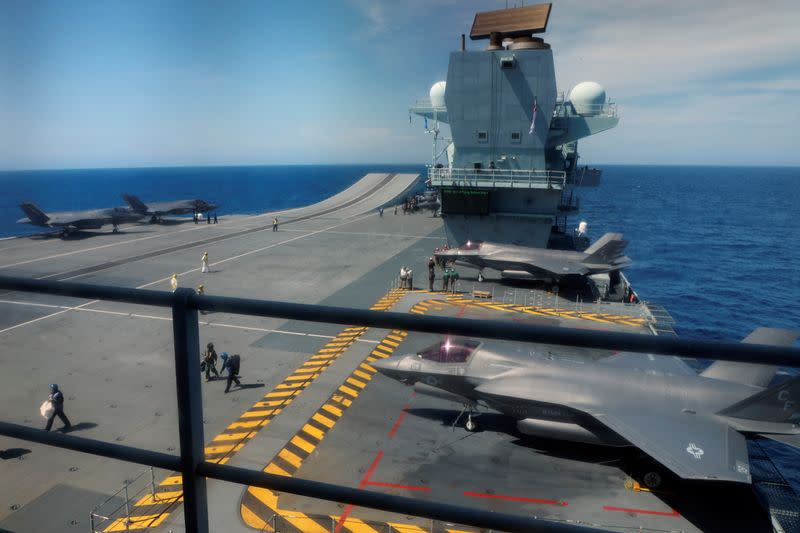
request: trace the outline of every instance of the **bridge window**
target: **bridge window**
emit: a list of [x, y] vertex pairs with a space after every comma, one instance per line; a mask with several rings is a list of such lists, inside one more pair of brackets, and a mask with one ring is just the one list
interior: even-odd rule
[[478, 142], [487, 142], [488, 138], [488, 132], [484, 131], [478, 131], [477, 134], [477, 138]]
[[520, 143], [521, 141], [521, 135], [519, 131], [514, 131], [516, 132], [511, 132], [511, 142], [514, 143]]

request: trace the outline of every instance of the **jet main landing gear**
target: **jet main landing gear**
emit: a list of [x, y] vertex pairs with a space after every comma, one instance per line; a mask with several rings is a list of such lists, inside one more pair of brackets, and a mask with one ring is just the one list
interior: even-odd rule
[[484, 277], [481, 270], [480, 272], [479, 270], [477, 278], [478, 282], [482, 282], [484, 281]]

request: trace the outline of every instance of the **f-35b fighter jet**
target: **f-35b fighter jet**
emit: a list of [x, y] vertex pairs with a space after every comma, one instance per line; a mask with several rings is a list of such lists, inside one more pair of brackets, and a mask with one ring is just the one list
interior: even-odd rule
[[[415, 354], [400, 355], [372, 363], [382, 374], [413, 386], [421, 393], [462, 403], [469, 412], [465, 428], [475, 431], [477, 424], [472, 412], [480, 403], [517, 419], [517, 430], [526, 435], [577, 442], [635, 447], [648, 456], [637, 463], [635, 476], [648, 488], [656, 488], [673, 474], [683, 479], [751, 482], [745, 434], [760, 434], [800, 448], [800, 375], [770, 387], [776, 368], [772, 366], [716, 361], [699, 375], [677, 357], [630, 353], [620, 353], [594, 362], [530, 351], [531, 345], [506, 346], [494, 349], [477, 340], [447, 339]], [[745, 339], [745, 343], [790, 346], [795, 343], [797, 332], [759, 327]]]
[[153, 202], [146, 204], [137, 197], [130, 194], [123, 194], [123, 198], [133, 211], [139, 213], [143, 216], [150, 216], [150, 221], [153, 223], [160, 221], [165, 215], [180, 215], [191, 214], [196, 215], [217, 209], [217, 205], [201, 199], [181, 200], [165, 202]]
[[576, 277], [617, 271], [631, 264], [631, 260], [622, 253], [629, 242], [624, 240], [621, 233], [607, 233], [583, 252], [534, 248], [505, 244], [498, 244], [487, 242], [469, 241], [458, 248], [438, 250], [434, 253], [439, 262], [454, 263], [479, 269], [478, 281], [483, 281], [483, 269], [488, 268], [500, 271], [502, 277], [516, 279], [529, 279], [558, 281], [563, 278]]
[[88, 229], [99, 229], [104, 225], [113, 224], [113, 232], [117, 233], [119, 224], [138, 221], [144, 216], [126, 208], [116, 207], [83, 211], [46, 213], [33, 203], [21, 203], [20, 207], [27, 216], [18, 220], [17, 223], [23, 223], [60, 230], [59, 235], [63, 238], [76, 231]]

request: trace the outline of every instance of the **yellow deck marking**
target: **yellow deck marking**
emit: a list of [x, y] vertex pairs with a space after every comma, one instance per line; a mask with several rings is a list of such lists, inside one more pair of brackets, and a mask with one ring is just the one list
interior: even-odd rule
[[299, 468], [303, 460], [295, 454], [285, 448], [283, 448], [278, 454], [279, 458], [280, 457], [296, 468]]
[[226, 429], [234, 429], [253, 428], [258, 427], [261, 421], [255, 420], [257, 421], [236, 422], [229, 425]]
[[387, 522], [388, 525], [399, 532], [404, 533], [427, 533], [427, 530], [415, 525], [411, 524], [404, 524]]
[[295, 395], [300, 391], [295, 390], [293, 391], [288, 391], [272, 392], [267, 394], [266, 397], [273, 398], [285, 397], [289, 397]]
[[346, 378], [346, 382], [351, 384], [362, 389], [366, 387], [366, 383], [364, 383], [351, 377]]
[[254, 418], [258, 417], [262, 418], [267, 416], [273, 414], [275, 410], [273, 408], [268, 410], [255, 410], [246, 412], [241, 415], [241, 418]]
[[169, 513], [162, 513], [160, 514], [134, 516], [130, 517], [130, 521], [125, 517], [117, 519], [108, 527], [103, 531], [107, 532], [123, 531], [139, 529], [143, 529], [151, 527], [155, 527], [162, 523], [169, 515]]
[[290, 442], [310, 454], [314, 451], [315, 447], [316, 446], [296, 435], [292, 438]]
[[314, 379], [320, 375], [317, 373], [311, 373], [309, 374], [294, 374], [286, 378], [284, 381], [303, 381], [311, 379]]
[[359, 370], [354, 370], [353, 374], [367, 381], [371, 380], [372, 376], [364, 372]]
[[182, 484], [182, 478], [181, 474], [176, 476], [170, 476], [164, 479], [160, 484], [161, 485], [177, 485]]
[[373, 367], [367, 363], [361, 363], [363, 364], [359, 365], [360, 367], [370, 371], [370, 372], [375, 373], [378, 371]]
[[248, 437], [252, 433], [246, 432], [240, 433], [223, 433], [218, 435], [214, 437], [213, 442], [227, 441], [232, 440], [240, 440]]
[[183, 495], [182, 491], [171, 491], [167, 492], [157, 492], [154, 494], [147, 494], [134, 504], [134, 506], [153, 505], [155, 504], [172, 503], [183, 500]]
[[218, 446], [208, 446], [204, 448], [205, 453], [208, 454], [226, 453], [233, 450], [237, 445], [222, 445]]
[[330, 419], [316, 412], [312, 417], [312, 419], [329, 428], [331, 428], [335, 425], [336, 421]]
[[359, 393], [357, 391], [350, 388], [346, 386], [342, 385], [343, 386], [340, 386], [338, 390], [339, 390], [346, 393], [353, 397], [357, 397]]
[[398, 342], [386, 339], [385, 339], [381, 342], [387, 345], [394, 347], [392, 348], [396, 348], [401, 344]]
[[260, 531], [267, 529], [268, 523], [263, 520], [254, 513], [245, 505], [241, 505], [241, 514], [244, 521], [247, 525], [251, 527]]
[[343, 411], [327, 403], [322, 406], [322, 408], [329, 412], [338, 417], [342, 417]]
[[383, 345], [384, 344], [380, 344], [376, 346], [376, 350], [380, 350], [389, 354], [392, 354], [394, 350], [393, 349]]
[[305, 424], [302, 429], [304, 431], [318, 440], [322, 440], [324, 436], [324, 432], [309, 424]]
[[291, 477], [291, 475], [280, 467], [274, 464], [270, 464], [265, 471], [268, 473], [273, 474], [289, 477]]
[[[380, 532], [367, 524], [363, 521], [357, 518], [352, 518], [348, 517], [341, 523], [343, 528], [353, 533], [380, 533]], [[334, 523], [339, 524], [341, 517], [339, 516], [331, 516]]]
[[404, 339], [404, 337], [397, 335], [393, 335], [389, 334], [391, 335], [387, 335], [387, 338], [398, 342], [402, 342]]

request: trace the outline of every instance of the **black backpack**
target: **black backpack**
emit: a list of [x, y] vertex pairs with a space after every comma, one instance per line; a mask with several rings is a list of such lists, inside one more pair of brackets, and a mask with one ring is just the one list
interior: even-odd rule
[[234, 374], [238, 374], [240, 370], [240, 356], [237, 354], [235, 354], [231, 356], [230, 361], [230, 366], [233, 373]]

